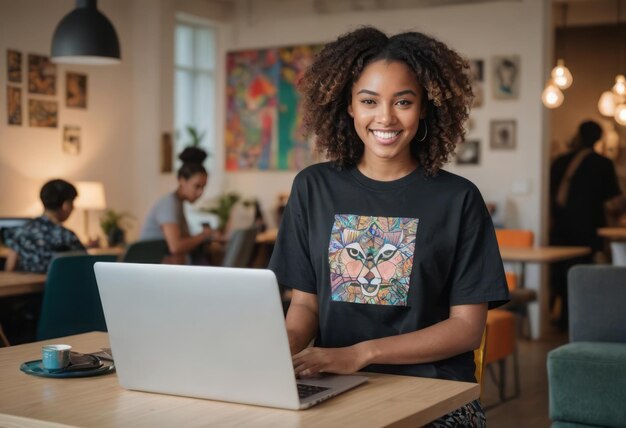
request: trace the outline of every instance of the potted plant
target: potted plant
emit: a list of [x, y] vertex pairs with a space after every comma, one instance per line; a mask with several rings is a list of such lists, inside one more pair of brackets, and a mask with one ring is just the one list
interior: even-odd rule
[[100, 218], [100, 226], [106, 236], [109, 247], [121, 245], [125, 243], [125, 232], [123, 226], [123, 222], [126, 218], [131, 220], [132, 216], [126, 213], [120, 213], [108, 208]]
[[209, 208], [204, 208], [203, 211], [209, 212], [214, 214], [218, 217], [219, 221], [219, 225], [218, 227], [221, 232], [224, 232], [230, 216], [233, 207], [240, 199], [240, 195], [236, 193], [232, 192], [221, 195], [218, 200], [216, 206]]

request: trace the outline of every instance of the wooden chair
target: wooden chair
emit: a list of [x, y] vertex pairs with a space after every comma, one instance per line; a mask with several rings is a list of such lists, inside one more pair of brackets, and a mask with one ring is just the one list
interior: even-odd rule
[[[494, 309], [488, 311], [485, 335], [485, 351], [483, 364], [489, 372], [491, 377], [498, 386], [498, 392], [500, 403], [512, 398], [519, 396], [520, 392], [519, 367], [517, 350], [516, 329], [515, 315], [511, 312], [500, 309]], [[507, 360], [510, 356], [513, 361], [514, 387], [514, 393], [510, 396], [507, 395], [507, 364]], [[493, 365], [498, 364], [498, 373], [496, 376]]]
[[[511, 300], [504, 308], [518, 314], [518, 318], [517, 327], [519, 336], [528, 338], [530, 335], [530, 327], [528, 315], [528, 304], [537, 301], [537, 294], [535, 290], [525, 288], [519, 279], [523, 272], [518, 272], [506, 271], [506, 278]], [[534, 246], [534, 236], [533, 232], [529, 230], [507, 229], [496, 229], [496, 235], [499, 246], [519, 248], [529, 248]]]

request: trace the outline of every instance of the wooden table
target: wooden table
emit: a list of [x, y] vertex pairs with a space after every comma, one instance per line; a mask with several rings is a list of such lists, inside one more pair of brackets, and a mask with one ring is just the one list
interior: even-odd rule
[[[519, 276], [519, 281], [520, 287], [524, 287], [526, 263], [534, 263], [547, 264], [571, 259], [587, 255], [591, 253], [590, 247], [570, 247], [548, 246], [525, 248], [510, 247], [500, 246], [500, 252], [503, 262], [516, 262], [521, 264], [521, 272]], [[549, 330], [549, 292], [546, 281], [541, 280], [537, 292], [539, 303], [539, 317], [535, 321], [535, 331], [540, 335], [545, 335]], [[531, 316], [531, 324], [533, 320]], [[536, 333], [533, 337], [537, 337]]]
[[4, 297], [32, 293], [38, 293], [43, 291], [46, 279], [46, 275], [42, 274], [15, 272], [8, 272], [0, 271], [0, 297]]
[[42, 343], [68, 343], [78, 352], [93, 352], [109, 345], [106, 333], [89, 333], [80, 335], [0, 349], [0, 377], [2, 384], [0, 391], [0, 426], [14, 426], [23, 417], [36, 419], [31, 426], [42, 421], [92, 427], [172, 427], [221, 426], [288, 427], [419, 427], [479, 397], [479, 384], [402, 376], [368, 374], [368, 383], [307, 410], [292, 411], [124, 390], [119, 385], [115, 374], [87, 378], [65, 379], [53, 379], [30, 376], [18, 371], [21, 362], [40, 358]]
[[[116, 255], [118, 256], [123, 254], [126, 248], [120, 247], [106, 247], [104, 248], [88, 248], [87, 253], [91, 255]], [[0, 258], [6, 258], [9, 253], [9, 248], [5, 246], [0, 246]]]
[[599, 236], [607, 238], [614, 240], [626, 240], [626, 227], [606, 227], [602, 228], [597, 228], [597, 232]]

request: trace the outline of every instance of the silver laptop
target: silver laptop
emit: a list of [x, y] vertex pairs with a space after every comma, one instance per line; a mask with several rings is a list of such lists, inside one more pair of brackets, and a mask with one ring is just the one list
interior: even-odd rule
[[128, 389], [282, 408], [291, 409], [305, 409], [367, 381], [367, 377], [332, 375], [309, 379], [295, 379], [276, 276], [270, 270], [97, 262], [94, 267], [107, 325], [112, 351], [120, 384]]

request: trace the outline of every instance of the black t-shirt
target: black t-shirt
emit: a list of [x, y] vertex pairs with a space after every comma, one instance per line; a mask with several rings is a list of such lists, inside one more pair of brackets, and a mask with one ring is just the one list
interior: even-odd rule
[[[315, 346], [342, 347], [368, 340], [412, 332], [449, 318], [449, 306], [489, 302], [489, 307], [496, 307], [508, 300], [508, 289], [491, 219], [477, 188], [467, 180], [442, 170], [436, 177], [426, 177], [421, 167], [399, 180], [384, 183], [370, 179], [353, 167], [339, 170], [328, 162], [308, 167], [296, 176], [280, 228], [270, 265], [281, 285], [317, 295], [319, 306], [319, 330]], [[441, 361], [423, 364], [368, 366], [363, 370], [466, 381], [474, 381], [473, 352], [469, 352]]]
[[562, 207], [556, 204], [556, 195], [569, 165], [573, 158], [578, 152], [571, 152], [557, 158], [553, 163], [551, 168], [550, 191], [552, 222], [550, 241], [552, 245], [589, 246], [596, 251], [602, 248], [602, 238], [597, 235], [597, 228], [602, 227], [606, 224], [604, 206], [605, 202], [621, 193], [613, 164], [611, 160], [595, 153], [588, 154], [580, 164], [572, 176], [566, 206]]

